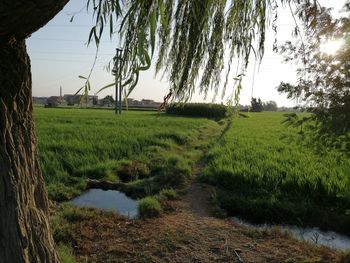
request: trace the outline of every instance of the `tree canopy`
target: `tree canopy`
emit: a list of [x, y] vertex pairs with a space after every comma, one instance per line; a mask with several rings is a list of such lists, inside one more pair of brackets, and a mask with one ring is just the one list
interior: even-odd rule
[[[349, 62], [350, 48], [350, 30], [349, 3], [345, 9], [347, 17], [343, 17], [335, 19], [331, 16], [329, 9], [323, 8], [317, 10], [318, 21], [312, 28], [313, 30], [306, 31], [304, 42], [299, 40], [297, 43], [288, 42], [280, 49], [285, 56], [286, 61], [297, 61], [301, 65], [297, 72], [298, 76], [298, 82], [294, 85], [287, 83], [281, 83], [278, 89], [281, 92], [286, 93], [289, 98], [300, 99], [304, 104], [308, 111], [314, 113], [310, 119], [310, 127], [317, 131], [318, 140], [327, 141], [331, 144], [345, 145], [340, 140], [347, 142], [346, 149], [350, 149], [349, 141], [350, 123], [350, 66]], [[337, 41], [341, 43], [341, 48], [332, 52], [324, 49], [324, 45], [331, 45], [337, 43]], [[303, 26], [310, 28], [306, 22]]]
[[[117, 33], [120, 38], [120, 46], [123, 50], [123, 86], [131, 90], [136, 86], [140, 71], [149, 69], [153, 58], [156, 60], [156, 72], [163, 71], [171, 84], [171, 89], [175, 97], [181, 100], [189, 99], [198, 85], [202, 94], [206, 95], [209, 90], [213, 90], [217, 95], [222, 78], [226, 81], [222, 85], [222, 96], [224, 96], [231, 70], [231, 64], [235, 58], [240, 66], [240, 74], [247, 66], [251, 55], [260, 60], [264, 53], [265, 32], [267, 26], [271, 25], [276, 31], [277, 10], [278, 4], [299, 6], [301, 3], [318, 9], [317, 0], [256, 0], [252, 1], [240, 0], [188, 0], [184, 1], [170, 0], [143, 0], [131, 1], [109, 0], [88, 0], [87, 8], [93, 10], [96, 25], [90, 31], [89, 42], [94, 41], [98, 47], [104, 31], [108, 29], [110, 35]], [[308, 18], [313, 14], [306, 14], [300, 18]], [[225, 68], [227, 69], [224, 78], [222, 74]]]

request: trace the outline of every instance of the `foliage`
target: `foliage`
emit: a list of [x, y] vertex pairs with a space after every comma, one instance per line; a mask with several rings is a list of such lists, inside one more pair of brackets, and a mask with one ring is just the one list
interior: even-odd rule
[[110, 95], [108, 95], [104, 97], [102, 101], [103, 105], [104, 106], [105, 106], [109, 107], [114, 106], [114, 102], [115, 102], [112, 96]]
[[83, 86], [80, 88], [78, 90], [74, 95], [75, 97], [81, 90], [82, 92], [82, 94], [80, 102], [80, 106], [83, 106], [84, 102], [86, 107], [88, 106], [89, 95], [89, 91], [91, 91], [91, 85], [90, 81], [88, 77], [85, 77], [80, 75], [78, 76], [81, 80], [82, 79], [85, 81], [84, 86]]
[[[183, 183], [188, 176], [190, 166], [186, 160], [191, 159], [190, 155], [194, 149], [181, 152], [182, 157], [173, 154], [178, 151], [178, 147], [188, 147], [208, 126], [214, 129], [219, 125], [212, 121], [204, 119], [194, 119], [162, 115], [159, 119], [155, 113], [145, 112], [129, 112], [122, 116], [116, 117], [112, 111], [104, 110], [76, 109], [55, 109], [35, 108], [36, 130], [38, 135], [40, 162], [44, 178], [48, 186], [48, 191], [51, 199], [58, 201], [68, 200], [80, 194], [85, 188], [85, 178], [113, 181], [117, 182], [123, 175], [130, 181], [130, 188], [134, 189], [141, 193], [145, 193], [144, 187], [155, 180], [149, 179], [150, 173], [156, 174], [161, 182], [161, 175], [180, 179], [175, 185]], [[165, 187], [159, 186], [158, 192]], [[171, 168], [166, 168], [168, 161]]]
[[73, 254], [73, 252], [71, 248], [65, 245], [62, 245], [62, 244], [57, 247], [57, 252], [61, 263], [75, 263], [77, 262], [74, 257]]
[[[350, 135], [350, 91], [349, 87], [350, 69], [349, 61], [350, 47], [349, 31], [350, 27], [350, 17], [344, 17], [336, 19], [331, 17], [329, 9], [312, 10], [308, 8], [298, 10], [301, 12], [310, 12], [312, 11], [317, 13], [317, 20], [312, 20], [304, 23], [304, 27], [309, 29], [306, 33], [304, 41], [288, 42], [282, 47], [281, 51], [285, 56], [286, 61], [298, 62], [301, 66], [298, 70], [298, 80], [296, 85], [282, 82], [278, 88], [279, 91], [287, 94], [289, 98], [302, 100], [309, 111], [313, 114], [310, 120], [310, 126], [313, 130], [314, 141], [319, 141], [330, 146], [339, 146], [339, 139], [344, 142], [349, 141]], [[335, 53], [328, 53], [322, 49], [328, 43], [332, 43], [332, 41], [343, 41], [342, 47]], [[350, 143], [347, 149], [350, 150]]]
[[260, 98], [256, 99], [258, 98], [252, 98], [251, 101], [251, 112], [259, 112], [263, 111], [263, 104]]
[[165, 163], [160, 164], [158, 167], [155, 167], [153, 172], [155, 175], [156, 179], [162, 186], [167, 187], [171, 187], [180, 188], [186, 185], [189, 180], [191, 176], [191, 167], [189, 161], [178, 155], [172, 154]]
[[287, 113], [289, 114], [284, 114], [284, 117], [287, 117], [281, 123], [286, 125], [287, 126], [291, 126], [295, 128], [300, 128], [299, 134], [303, 134], [303, 128], [305, 124], [309, 122], [309, 120], [313, 117], [309, 116], [301, 116], [295, 113]]
[[[283, 115], [279, 113], [264, 113], [256, 114], [252, 113], [250, 118], [235, 118], [233, 124], [219, 143], [208, 152], [208, 164], [203, 173], [202, 180], [221, 187], [227, 191], [218, 197], [223, 207], [232, 215], [240, 215], [259, 222], [271, 221], [277, 223], [286, 223], [299, 224], [299, 220], [305, 224], [312, 224], [327, 228], [332, 228], [344, 232], [350, 233], [348, 225], [350, 217], [344, 215], [350, 204], [350, 180], [349, 176], [350, 166], [350, 161], [345, 155], [337, 151], [329, 150], [317, 152], [303, 144], [295, 133], [295, 128], [282, 125]], [[305, 113], [303, 117], [309, 117]]]
[[[277, 8], [278, 2], [283, 4], [292, 2], [299, 5], [301, 0], [288, 1], [284, 0], [276, 1], [244, 1], [222, 0], [218, 1], [208, 0], [191, 0], [185, 1], [163, 0], [151, 0], [129, 1], [108, 0], [94, 1], [88, 0], [87, 7], [93, 10], [95, 23], [91, 30], [89, 37], [89, 42], [94, 41], [98, 47], [104, 31], [108, 28], [111, 36], [116, 32], [121, 40], [123, 64], [123, 87], [128, 87], [129, 93], [135, 86], [138, 80], [140, 71], [149, 69], [153, 55], [157, 51], [157, 60], [156, 67], [157, 71], [164, 70], [168, 75], [171, 85], [171, 89], [179, 100], [188, 99], [193, 94], [199, 77], [200, 90], [204, 95], [211, 89], [218, 93], [218, 88], [221, 82], [224, 65], [228, 64], [227, 79], [231, 69], [230, 65], [235, 57], [239, 58], [242, 73], [247, 66], [250, 55], [253, 54], [258, 59], [262, 58], [264, 51], [265, 33], [266, 27], [270, 22], [275, 25], [277, 17]], [[313, 1], [305, 0], [309, 5], [313, 5]], [[223, 90], [225, 94], [226, 81]]]
[[151, 172], [147, 164], [141, 161], [135, 160], [134, 161], [128, 160], [123, 160], [119, 162], [119, 166], [117, 169], [117, 174], [121, 181], [126, 182], [132, 181], [134, 180], [143, 179], [149, 177]]
[[183, 115], [181, 116], [203, 117], [215, 119], [221, 119], [226, 117], [227, 113], [227, 106], [219, 104], [194, 103], [174, 103], [169, 105], [166, 109], [166, 113], [170, 114]]
[[72, 232], [73, 233], [72, 227], [72, 223], [77, 223], [83, 220], [89, 220], [92, 218], [96, 217], [97, 210], [90, 208], [77, 208], [68, 203], [63, 203], [56, 208], [55, 214], [51, 218], [50, 222], [52, 227], [53, 232], [53, 236], [56, 244], [71, 244], [73, 240]]
[[188, 183], [191, 176], [191, 163], [183, 157], [175, 154], [165, 153], [159, 160], [159, 157], [152, 160], [150, 165], [151, 167], [150, 177], [140, 180], [136, 180], [131, 182], [122, 189], [126, 194], [135, 198], [145, 197], [146, 196], [159, 194], [163, 189], [170, 188], [181, 189]]
[[266, 111], [277, 111], [278, 109], [277, 104], [276, 102], [271, 100], [271, 101], [264, 102], [263, 105], [263, 110]]
[[154, 217], [159, 215], [161, 211], [161, 206], [159, 202], [156, 198], [152, 197], [145, 197], [139, 201], [139, 213], [142, 218], [147, 218]]
[[159, 194], [159, 198], [162, 200], [174, 200], [178, 199], [179, 196], [175, 189], [170, 188], [166, 188], [168, 189], [162, 189]]

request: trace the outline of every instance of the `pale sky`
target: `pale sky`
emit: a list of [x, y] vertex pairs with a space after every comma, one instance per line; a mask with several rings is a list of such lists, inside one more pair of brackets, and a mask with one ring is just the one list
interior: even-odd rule
[[[86, 9], [76, 14], [72, 23], [70, 23], [71, 15], [85, 7], [86, 0], [71, 0], [64, 9], [52, 20], [45, 26], [30, 37], [27, 42], [28, 51], [32, 62], [33, 96], [46, 96], [59, 95], [59, 89], [62, 85], [63, 94], [73, 94], [85, 83], [77, 77], [80, 75], [86, 76], [89, 72], [93, 62], [96, 48], [93, 42], [88, 48], [86, 42], [93, 22], [91, 13], [87, 14]], [[273, 100], [277, 102], [278, 106], [295, 106], [295, 102], [288, 100], [285, 95], [279, 95], [276, 88], [281, 81], [294, 83], [295, 79], [295, 65], [282, 63], [282, 56], [272, 51], [272, 44], [274, 40], [274, 33], [269, 29], [266, 36], [265, 55], [261, 64], [256, 67], [255, 81], [253, 85], [254, 60], [250, 65], [243, 81], [243, 90], [240, 97], [240, 104], [250, 104], [251, 96], [259, 97], [264, 101]], [[118, 43], [116, 38], [110, 40], [107, 34], [100, 46], [98, 59], [91, 78], [92, 89], [91, 94], [97, 91], [100, 87], [113, 82], [113, 76], [103, 68], [113, 57]], [[144, 98], [162, 101], [163, 96], [168, 93], [169, 85], [165, 78], [161, 80], [161, 75], [154, 78], [154, 69], [141, 73], [139, 83], [130, 98], [140, 99]], [[278, 45], [282, 44], [287, 40], [291, 40], [294, 21], [288, 9], [279, 11], [278, 28]], [[346, 0], [319, 0], [321, 4], [339, 10], [344, 4]], [[226, 103], [228, 97], [232, 92], [233, 79], [236, 75], [233, 69], [226, 96], [221, 102], [221, 95], [217, 96], [216, 103]], [[104, 92], [100, 92], [99, 97], [114, 95], [114, 89], [112, 88]], [[199, 102], [204, 101], [203, 95], [194, 94], [192, 101]], [[213, 95], [209, 94], [206, 102], [212, 102]]]

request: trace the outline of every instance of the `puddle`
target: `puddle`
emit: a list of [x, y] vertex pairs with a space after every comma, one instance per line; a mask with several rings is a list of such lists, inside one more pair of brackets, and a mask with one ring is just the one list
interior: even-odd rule
[[138, 202], [128, 197], [124, 193], [114, 190], [109, 190], [105, 191], [101, 189], [90, 189], [80, 196], [73, 199], [72, 202], [73, 205], [79, 207], [92, 207], [101, 209], [107, 211], [114, 211], [122, 215], [126, 216], [130, 219], [134, 219], [138, 218]]
[[342, 235], [332, 231], [323, 231], [317, 228], [313, 228], [307, 227], [305, 228], [296, 226], [286, 225], [280, 225], [258, 224], [253, 224], [241, 219], [237, 217], [233, 217], [234, 222], [247, 227], [252, 227], [258, 230], [267, 230], [273, 228], [279, 228], [283, 231], [287, 231], [290, 234], [297, 239], [309, 242], [313, 244], [324, 245], [335, 249], [342, 250], [350, 250], [350, 237], [348, 236]]

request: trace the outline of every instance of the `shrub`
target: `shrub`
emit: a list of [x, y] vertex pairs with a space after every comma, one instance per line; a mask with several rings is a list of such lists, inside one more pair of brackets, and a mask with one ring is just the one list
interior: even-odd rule
[[160, 191], [159, 196], [160, 199], [163, 200], [176, 200], [178, 198], [178, 194], [174, 189], [170, 188], [166, 189], [164, 189]]
[[175, 103], [170, 105], [166, 108], [166, 113], [169, 114], [180, 115], [187, 116], [202, 117], [213, 119], [221, 119], [227, 116], [227, 106], [219, 104], [194, 103], [189, 103], [183, 104]]
[[150, 171], [149, 167], [144, 163], [140, 161], [136, 161], [125, 160], [121, 161], [117, 170], [118, 177], [119, 177], [121, 181], [126, 182], [132, 181], [149, 177]]
[[117, 167], [117, 163], [114, 161], [105, 161], [103, 162], [99, 162], [90, 164], [82, 165], [76, 172], [75, 170], [74, 176], [78, 177], [82, 177], [91, 179], [102, 180], [117, 181], [118, 179], [117, 175], [116, 175], [115, 171]]
[[159, 202], [156, 198], [152, 197], [145, 197], [139, 201], [139, 213], [141, 218], [147, 218], [154, 217], [159, 215], [161, 211], [161, 206]]

